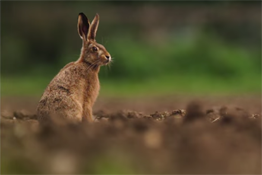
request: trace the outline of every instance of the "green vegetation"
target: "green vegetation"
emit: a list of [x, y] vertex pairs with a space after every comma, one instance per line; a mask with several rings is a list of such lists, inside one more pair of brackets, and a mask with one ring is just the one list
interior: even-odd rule
[[[112, 96], [156, 95], [167, 94], [197, 94], [202, 93], [219, 94], [260, 93], [261, 85], [261, 21], [256, 15], [260, 15], [261, 9], [256, 3], [212, 3], [208, 4], [202, 3], [179, 3], [175, 2], [153, 2], [147, 3], [133, 2], [121, 4], [112, 2], [67, 2], [63, 3], [43, 2], [3, 2], [1, 24], [1, 95], [33, 95], [40, 96], [48, 84], [61, 68], [69, 62], [77, 60], [80, 51], [81, 41], [76, 31], [77, 14], [83, 10], [91, 21], [97, 11], [100, 15], [100, 24], [96, 40], [107, 48], [114, 60], [111, 67], [103, 67], [100, 72], [101, 90], [101, 95]], [[57, 9], [61, 9], [58, 16]]]
[[[217, 94], [238, 93], [259, 93], [261, 86], [261, 74], [260, 53], [248, 51], [234, 45], [230, 45], [217, 37], [210, 35], [198, 34], [186, 40], [183, 39], [177, 40], [170, 38], [166, 43], [159, 45], [136, 40], [129, 37], [118, 38], [110, 43], [107, 48], [112, 54], [114, 61], [110, 67], [103, 67], [100, 73], [102, 90], [101, 88], [101, 94], [107, 96], [116, 96], [153, 95], [190, 93], [188, 94], [203, 93]], [[17, 76], [2, 76], [2, 80], [1, 91], [2, 95], [40, 95], [56, 73], [61, 68], [49, 70], [47, 66], [42, 68], [41, 65], [38, 69], [32, 70], [28, 73]], [[76, 54], [68, 56], [77, 59]]]

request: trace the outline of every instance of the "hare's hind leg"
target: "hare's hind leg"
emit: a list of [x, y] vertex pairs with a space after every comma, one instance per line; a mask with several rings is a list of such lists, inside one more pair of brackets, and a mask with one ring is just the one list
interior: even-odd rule
[[52, 104], [49, 105], [52, 105], [53, 112], [52, 119], [57, 121], [58, 122], [74, 123], [78, 123], [82, 121], [82, 112], [83, 110], [81, 104], [78, 103], [78, 102], [67, 96], [62, 96], [64, 97], [60, 97], [59, 100], [55, 100]]
[[63, 117], [70, 121], [75, 122], [80, 122], [82, 121], [82, 117], [83, 109], [80, 103], [78, 103], [78, 102], [71, 99], [68, 99], [68, 101], [64, 101], [66, 102], [60, 106], [63, 106], [63, 109], [59, 108], [58, 112], [59, 111], [62, 115], [63, 113]]

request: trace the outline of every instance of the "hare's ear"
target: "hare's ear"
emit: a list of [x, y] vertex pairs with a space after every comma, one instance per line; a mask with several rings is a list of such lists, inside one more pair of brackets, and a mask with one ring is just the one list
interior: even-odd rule
[[93, 20], [90, 26], [90, 29], [88, 33], [88, 39], [91, 40], [95, 40], [97, 30], [99, 23], [99, 16], [97, 13]]
[[77, 26], [79, 35], [81, 39], [83, 39], [87, 40], [87, 36], [89, 29], [90, 24], [88, 19], [85, 15], [84, 13], [79, 13], [78, 18], [78, 22]]

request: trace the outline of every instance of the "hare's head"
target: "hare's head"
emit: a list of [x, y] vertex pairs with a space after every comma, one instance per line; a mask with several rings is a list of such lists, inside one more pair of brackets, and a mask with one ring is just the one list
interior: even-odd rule
[[78, 26], [78, 32], [80, 37], [83, 41], [82, 47], [81, 60], [89, 64], [96, 65], [104, 65], [108, 64], [111, 60], [111, 56], [110, 55], [103, 45], [97, 43], [95, 39], [97, 30], [99, 23], [99, 16], [97, 13], [93, 20], [91, 24], [90, 23], [87, 17], [82, 13], [80, 13], [78, 17], [78, 23], [77, 28]]

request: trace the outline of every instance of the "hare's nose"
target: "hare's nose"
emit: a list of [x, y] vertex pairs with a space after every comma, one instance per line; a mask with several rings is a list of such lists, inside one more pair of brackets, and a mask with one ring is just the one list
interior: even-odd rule
[[107, 60], [109, 61], [110, 60], [110, 56], [106, 55]]

